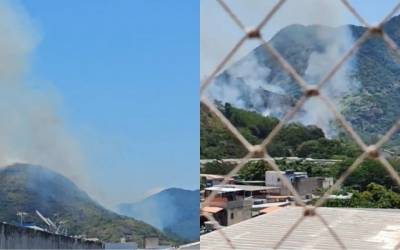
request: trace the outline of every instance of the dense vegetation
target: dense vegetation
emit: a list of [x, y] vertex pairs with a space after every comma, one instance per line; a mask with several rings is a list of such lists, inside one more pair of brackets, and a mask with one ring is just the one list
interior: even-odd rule
[[389, 189], [382, 185], [374, 183], [369, 183], [364, 191], [351, 190], [352, 196], [351, 198], [346, 200], [342, 199], [328, 200], [324, 206], [337, 207], [351, 207], [374, 208], [400, 208], [400, 194]]
[[[290, 123], [285, 125], [272, 142], [268, 148], [268, 153], [274, 157], [284, 157], [293, 156], [319, 158], [331, 158], [347, 156], [355, 156], [358, 152], [357, 147], [343, 139], [327, 139], [321, 129], [315, 126], [305, 126], [299, 123]], [[243, 157], [246, 153], [245, 149], [228, 131], [219, 120], [212, 115], [204, 106], [201, 106], [201, 149], [200, 147], [201, 158], [217, 159], [228, 158], [236, 158]], [[219, 104], [219, 108], [226, 117], [242, 134], [247, 140], [253, 144], [257, 144], [262, 142], [279, 122], [277, 118], [263, 116], [256, 112], [235, 108], [231, 104], [227, 103], [223, 105]]]
[[225, 175], [232, 171], [234, 169], [234, 165], [226, 163], [222, 161], [217, 161], [211, 162], [204, 165], [200, 170], [201, 174], [210, 174], [221, 175]]
[[29, 214], [25, 219], [25, 222], [32, 222], [44, 228], [47, 228], [35, 213], [35, 210], [39, 210], [43, 215], [50, 218], [56, 222], [60, 220], [66, 221], [66, 226], [70, 235], [84, 235], [91, 238], [98, 238], [101, 240], [109, 242], [118, 242], [121, 237], [135, 241], [142, 245], [144, 236], [159, 236], [162, 242], [172, 241], [160, 231], [145, 223], [128, 217], [119, 215], [104, 208], [89, 197], [86, 193], [82, 191], [73, 183], [66, 178], [59, 174], [42, 167], [23, 164], [17, 164], [4, 168], [0, 169], [0, 202], [2, 209], [0, 209], [0, 221], [5, 221], [11, 223], [19, 224], [19, 218], [15, 215], [19, 211], [23, 211]]
[[[312, 126], [307, 126], [297, 123], [291, 123], [284, 126], [283, 132], [279, 134], [267, 151], [273, 156], [284, 158], [276, 161], [281, 170], [291, 170], [307, 172], [309, 176], [318, 176], [339, 178], [355, 160], [360, 153], [359, 148], [343, 137], [336, 139], [327, 139], [319, 128]], [[397, 184], [378, 161], [367, 159], [343, 182], [342, 192], [349, 192], [354, 194], [350, 200], [329, 200], [325, 206], [386, 208], [400, 208], [400, 189]], [[244, 149], [212, 114], [202, 107], [201, 134], [201, 149], [202, 157], [219, 159], [226, 158], [238, 158], [244, 155]], [[265, 117], [257, 113], [236, 108], [229, 104], [219, 105], [219, 109], [239, 130], [251, 143], [260, 143], [280, 120], [272, 117]], [[236, 177], [241, 180], [264, 180], [265, 172], [272, 169], [265, 161], [247, 163], [238, 173]], [[235, 166], [218, 160], [201, 167], [201, 173], [227, 175]], [[323, 165], [316, 162], [306, 161], [302, 159], [287, 161], [286, 156], [310, 157], [315, 158], [341, 159], [341, 161], [330, 165]], [[394, 167], [396, 172], [400, 172], [400, 160], [394, 158], [389, 161]], [[211, 139], [217, 136], [221, 141]], [[229, 145], [229, 150], [226, 150], [225, 145]]]

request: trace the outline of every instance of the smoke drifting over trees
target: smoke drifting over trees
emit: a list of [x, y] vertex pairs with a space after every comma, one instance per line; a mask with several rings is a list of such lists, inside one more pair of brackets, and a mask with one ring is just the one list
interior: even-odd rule
[[[272, 37], [270, 42], [297, 71], [312, 85], [318, 84], [350, 48], [354, 42], [350, 29], [346, 25], [336, 28], [331, 26], [345, 23], [347, 17], [340, 3], [333, 1], [324, 1], [303, 0], [299, 1], [287, 1], [262, 32], [265, 37]], [[237, 60], [215, 81], [215, 85], [211, 87], [209, 93], [211, 98], [219, 101], [232, 103], [236, 107], [254, 110], [266, 115], [272, 115], [281, 118], [294, 104], [297, 96], [293, 98], [293, 93], [298, 87], [286, 72], [278, 72], [275, 60], [260, 46], [243, 57], [243, 51], [250, 50], [246, 46], [239, 54], [243, 59]], [[295, 116], [294, 120], [307, 124], [315, 124], [322, 128], [328, 136], [334, 136], [337, 132], [333, 123], [334, 117], [324, 104], [318, 98], [312, 98], [306, 102], [301, 111]], [[321, 92], [331, 98], [336, 105], [347, 95], [351, 95], [358, 91], [359, 83], [351, 79], [352, 63], [351, 61], [344, 65], [324, 87]], [[260, 9], [266, 10], [264, 15], [270, 10], [273, 4], [267, 4], [263, 1], [246, 2], [238, 0], [232, 2], [232, 8], [245, 23], [256, 25], [255, 18], [250, 16], [260, 14]], [[205, 41], [202, 45], [202, 54], [205, 59], [203, 69], [208, 68], [218, 53], [213, 54]], [[215, 39], [211, 37], [212, 29], [207, 35], [208, 20], [204, 17], [203, 25], [205, 25], [202, 40]], [[232, 36], [228, 36], [219, 42], [228, 44]], [[286, 100], [289, 95], [294, 100]], [[331, 11], [321, 11], [327, 9]], [[262, 15], [257, 18], [261, 19]]]

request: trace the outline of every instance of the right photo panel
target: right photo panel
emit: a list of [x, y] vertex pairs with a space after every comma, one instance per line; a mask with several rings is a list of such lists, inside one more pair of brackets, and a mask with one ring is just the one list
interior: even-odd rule
[[354, 0], [200, 0], [200, 138], [200, 246], [201, 250], [260, 249], [400, 249], [400, 22], [400, 1]]

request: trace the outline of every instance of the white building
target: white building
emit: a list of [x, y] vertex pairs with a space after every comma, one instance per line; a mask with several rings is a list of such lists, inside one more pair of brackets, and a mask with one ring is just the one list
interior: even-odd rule
[[265, 176], [265, 185], [267, 186], [282, 187], [283, 183], [282, 179], [281, 181], [282, 176], [286, 177], [292, 184], [300, 179], [303, 179], [308, 178], [307, 172], [284, 171], [279, 171], [281, 172], [275, 171], [266, 171]]
[[299, 195], [304, 196], [316, 193], [317, 192], [322, 189], [327, 189], [333, 185], [333, 178], [319, 177], [308, 177], [307, 172], [283, 171], [277, 172], [279, 171], [266, 171], [265, 176], [265, 185], [268, 186], [279, 187], [280, 189], [281, 195], [292, 195], [290, 191], [284, 183], [282, 178], [286, 178], [293, 186], [299, 194]]

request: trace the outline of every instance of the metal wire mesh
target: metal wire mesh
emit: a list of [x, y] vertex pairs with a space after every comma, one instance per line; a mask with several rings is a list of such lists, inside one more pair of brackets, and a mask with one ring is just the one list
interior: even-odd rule
[[[238, 159], [238, 163], [230, 173], [226, 175], [221, 185], [223, 185], [243, 167], [256, 155], [262, 155], [264, 160], [276, 171], [283, 183], [293, 195], [298, 205], [303, 207], [304, 213], [277, 242], [274, 248], [280, 248], [285, 241], [306, 218], [310, 216], [318, 218], [341, 248], [345, 249], [346, 245], [329, 225], [322, 215], [318, 213], [318, 207], [323, 206], [329, 196], [334, 192], [339, 189], [341, 185], [360, 165], [367, 158], [374, 159], [379, 162], [398, 185], [400, 185], [400, 177], [391, 164], [379, 151], [391, 138], [398, 130], [400, 126], [400, 119], [373, 145], [367, 145], [340, 112], [330, 98], [320, 91], [340, 69], [371, 36], [380, 37], [399, 59], [400, 51], [397, 45], [383, 29], [383, 24], [389, 20], [400, 8], [399, 2], [377, 26], [371, 26], [347, 0], [339, 0], [356, 19], [368, 29], [342, 57], [322, 80], [316, 85], [309, 84], [285, 59], [277, 50], [264, 40], [261, 31], [286, 2], [286, 0], [279, 0], [255, 28], [248, 29], [224, 0], [216, 0], [233, 21], [243, 32], [243, 36], [226, 55], [211, 73], [201, 84], [200, 92], [201, 102], [213, 115], [218, 118], [229, 131], [247, 150], [247, 154], [243, 158]], [[239, 131], [207, 97], [206, 91], [217, 75], [232, 59], [235, 54], [248, 40], [257, 40], [273, 58], [295, 81], [304, 93], [294, 106], [280, 121], [262, 142], [257, 145], [251, 144]], [[337, 122], [360, 148], [362, 152], [353, 163], [320, 198], [313, 206], [307, 206], [291, 183], [281, 173], [279, 166], [268, 153], [266, 149], [288, 121], [302, 108], [305, 102], [312, 98], [319, 98], [334, 116]], [[233, 243], [222, 230], [217, 230], [223, 239], [230, 248], [236, 249]], [[215, 190], [205, 200], [203, 204], [207, 206], [216, 196]], [[212, 215], [207, 215], [207, 219], [219, 225]]]

